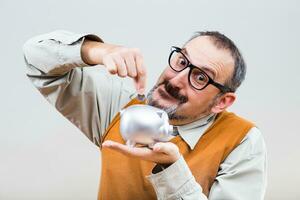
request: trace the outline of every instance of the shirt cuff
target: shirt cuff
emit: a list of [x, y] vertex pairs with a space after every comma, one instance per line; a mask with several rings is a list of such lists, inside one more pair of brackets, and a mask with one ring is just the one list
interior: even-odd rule
[[156, 174], [152, 174], [146, 177], [152, 184], [157, 195], [158, 199], [177, 199], [186, 194], [196, 192], [194, 191], [200, 190], [202, 193], [202, 188], [196, 181], [182, 155], [177, 161], [167, 168], [160, 172]]
[[[103, 40], [97, 36], [92, 34], [78, 34], [70, 33], [66, 31], [62, 31], [62, 35], [61, 32], [58, 32], [53, 39], [57, 41], [62, 43], [64, 45], [61, 45], [58, 54], [60, 63], [65, 63], [65, 64], [51, 70], [50, 74], [61, 74], [69, 71], [73, 68], [78, 67], [83, 67], [88, 65], [82, 60], [81, 53], [81, 48], [83, 43], [85, 39], [93, 40], [94, 41], [103, 42]], [[64, 47], [65, 45], [69, 46], [65, 49]]]

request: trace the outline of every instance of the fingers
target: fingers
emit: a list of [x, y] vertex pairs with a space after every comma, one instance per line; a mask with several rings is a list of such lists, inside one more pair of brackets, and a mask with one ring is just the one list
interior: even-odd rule
[[145, 147], [130, 147], [126, 145], [111, 141], [108, 140], [101, 144], [103, 148], [108, 148], [114, 150], [127, 156], [131, 156], [150, 161], [157, 163], [168, 163], [168, 164], [176, 162], [180, 157], [180, 155], [178, 147], [174, 144], [170, 142], [165, 142], [157, 143], [153, 146], [153, 150], [150, 149]]
[[145, 158], [149, 157], [153, 154], [152, 150], [148, 148], [144, 148], [130, 147], [126, 145], [118, 143], [113, 141], [108, 140], [103, 143], [102, 142], [102, 147], [107, 148], [109, 148], [117, 151], [125, 155], [135, 156], [136, 157]]
[[114, 56], [113, 59], [115, 63], [117, 70], [117, 74], [121, 77], [125, 77], [129, 74], [128, 73], [125, 61], [123, 60], [121, 56], [117, 54], [117, 55]]
[[107, 140], [109, 141], [106, 141], [102, 143], [102, 147], [110, 148], [111, 149], [116, 150], [125, 154], [130, 154], [130, 150], [128, 146], [124, 145], [121, 144], [113, 141]]
[[109, 51], [103, 58], [103, 62], [110, 74], [115, 74], [121, 77], [130, 77], [134, 79], [135, 86], [138, 93], [139, 94], [144, 94], [146, 85], [146, 70], [143, 57], [139, 49], [135, 48], [116, 47]]
[[137, 54], [135, 59], [137, 68], [137, 78], [136, 76], [135, 80], [136, 87], [138, 94], [144, 94], [146, 85], [146, 67], [144, 66], [144, 62], [143, 58], [141, 54]]
[[134, 78], [137, 76], [137, 66], [135, 60], [134, 55], [130, 54], [127, 54], [125, 58], [126, 67], [128, 74], [129, 77]]
[[103, 63], [106, 67], [109, 72], [109, 73], [114, 74], [116, 74], [118, 72], [117, 67], [117, 66], [114, 61], [112, 57], [104, 57], [103, 59]]

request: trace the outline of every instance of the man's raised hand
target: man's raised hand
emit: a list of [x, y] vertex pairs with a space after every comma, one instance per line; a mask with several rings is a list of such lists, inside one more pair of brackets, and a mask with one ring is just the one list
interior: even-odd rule
[[95, 41], [85, 40], [82, 46], [81, 51], [81, 55], [84, 62], [90, 65], [101, 64], [105, 66], [109, 73], [116, 75], [120, 77], [128, 77], [133, 78], [135, 85], [138, 94], [144, 94], [146, 85], [146, 70], [143, 57], [139, 49], [135, 48], [129, 48], [111, 44], [97, 42]]

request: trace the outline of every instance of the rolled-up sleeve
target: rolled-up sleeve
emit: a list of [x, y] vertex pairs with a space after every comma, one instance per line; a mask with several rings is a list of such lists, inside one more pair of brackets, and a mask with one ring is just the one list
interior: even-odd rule
[[117, 112], [133, 98], [135, 94], [134, 90], [126, 85], [123, 80], [117, 77], [113, 77], [107, 73], [103, 66], [88, 66], [83, 61], [81, 57], [81, 47], [83, 42], [86, 38], [100, 42], [103, 41], [95, 35], [89, 34], [77, 34], [66, 31], [55, 31], [50, 33], [34, 37], [30, 39], [24, 44], [23, 49], [26, 66], [26, 74], [33, 84], [48, 101], [64, 116], [77, 127], [95, 144], [100, 146], [102, 135]]

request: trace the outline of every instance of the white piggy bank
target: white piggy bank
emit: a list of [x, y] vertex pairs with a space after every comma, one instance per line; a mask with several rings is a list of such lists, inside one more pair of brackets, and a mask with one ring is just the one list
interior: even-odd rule
[[160, 109], [147, 105], [134, 105], [120, 111], [121, 118], [120, 123], [120, 132], [127, 145], [131, 146], [135, 146], [137, 144], [147, 145], [151, 147], [157, 142], [163, 142], [168, 141], [173, 132], [173, 126], [169, 125], [169, 121], [168, 116], [166, 112]]

